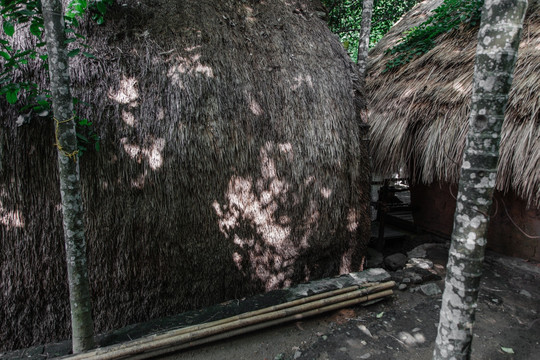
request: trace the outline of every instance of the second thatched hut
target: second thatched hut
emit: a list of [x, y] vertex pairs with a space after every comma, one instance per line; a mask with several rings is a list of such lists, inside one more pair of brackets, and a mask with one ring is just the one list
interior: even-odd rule
[[[361, 129], [363, 101], [353, 65], [338, 40], [315, 14], [313, 1], [251, 1], [165, 0], [131, 1], [117, 1], [105, 26], [84, 25], [83, 30], [97, 59], [77, 58], [72, 64], [73, 93], [82, 102], [78, 113], [94, 123], [94, 130], [101, 136], [101, 151], [84, 153], [81, 163], [93, 311], [98, 332], [316, 278], [359, 269], [369, 231], [369, 189], [368, 156]], [[25, 124], [17, 123], [18, 111], [0, 99], [0, 351], [69, 337], [69, 312], [53, 122], [31, 114]], [[22, 79], [44, 78], [39, 66], [27, 65], [18, 76]], [[31, 40], [18, 37], [20, 45]]]
[[[384, 52], [399, 42], [406, 31], [426, 20], [431, 12], [441, 4], [442, 0], [427, 0], [419, 4], [403, 17], [370, 53], [369, 75], [366, 92], [369, 97], [371, 136], [371, 152], [375, 172], [388, 175], [405, 168], [412, 182], [411, 192], [414, 222], [417, 226], [445, 237], [451, 235], [460, 166], [467, 133], [474, 61], [477, 39], [477, 28], [464, 27], [441, 36], [435, 48], [396, 70], [384, 72], [387, 63], [392, 57]], [[540, 8], [538, 0], [531, 0], [525, 21], [513, 84], [502, 134], [498, 177], [488, 237], [488, 247], [508, 255], [540, 260]]]

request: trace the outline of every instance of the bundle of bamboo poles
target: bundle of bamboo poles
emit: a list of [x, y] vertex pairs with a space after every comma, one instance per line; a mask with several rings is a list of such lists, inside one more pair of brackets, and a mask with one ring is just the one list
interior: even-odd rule
[[231, 337], [284, 323], [367, 302], [391, 295], [395, 283], [392, 281], [383, 283], [366, 284], [361, 287], [353, 286], [323, 293], [227, 318], [215, 321], [173, 330], [159, 334], [155, 334], [131, 341], [106, 347], [83, 353], [65, 357], [62, 359], [76, 360], [101, 359], [99, 360], [128, 358], [133, 359], [144, 359]]

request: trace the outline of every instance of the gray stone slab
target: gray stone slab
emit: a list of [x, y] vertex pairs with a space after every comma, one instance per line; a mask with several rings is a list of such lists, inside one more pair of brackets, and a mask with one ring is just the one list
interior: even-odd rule
[[308, 283], [298, 285], [287, 289], [287, 301], [291, 301], [300, 298], [320, 293], [339, 289], [341, 288], [375, 282], [382, 282], [390, 280], [390, 275], [386, 270], [379, 268], [373, 268], [360, 272], [352, 273], [338, 277], [315, 280]]

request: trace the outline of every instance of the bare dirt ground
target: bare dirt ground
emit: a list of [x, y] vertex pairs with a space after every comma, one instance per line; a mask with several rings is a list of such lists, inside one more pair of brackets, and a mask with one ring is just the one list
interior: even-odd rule
[[[332, 360], [367, 359], [379, 360], [404, 359], [431, 360], [442, 294], [426, 295], [422, 289], [437, 287], [443, 290], [444, 280], [433, 277], [431, 281], [423, 281], [417, 284], [408, 284], [406, 289], [396, 291], [392, 298], [369, 306], [346, 309], [305, 321], [278, 327], [171, 355], [164, 359], [217, 360], [282, 360], [299, 359]], [[472, 354], [472, 360], [494, 360], [503, 359], [536, 360], [540, 358], [540, 267], [536, 264], [528, 263], [523, 260], [503, 257], [491, 253], [486, 256], [485, 268], [479, 298]], [[433, 270], [444, 279], [445, 249], [435, 245], [426, 255], [434, 263]], [[400, 283], [403, 278], [403, 274], [395, 271], [392, 276]]]
[[[393, 296], [371, 305], [348, 308], [298, 322], [282, 325], [160, 357], [161, 359], [204, 360], [338, 360], [361, 359], [386, 360], [401, 359], [428, 360], [432, 357], [444, 281], [446, 260], [448, 249], [445, 244], [436, 243], [421, 245], [408, 254], [408, 265], [423, 258], [420, 265], [389, 272], [396, 285]], [[472, 360], [540, 360], [540, 265], [520, 259], [510, 258], [489, 252], [486, 257], [476, 320], [472, 353]], [[192, 324], [215, 319], [216, 314], [222, 317], [235, 315], [230, 311], [243, 312], [283, 302], [286, 291], [276, 291], [238, 302], [238, 306], [221, 305], [143, 324], [136, 324], [102, 336], [98, 340], [100, 347], [126, 341], [174, 327], [179, 323]], [[0, 354], [0, 359], [37, 359], [52, 358], [68, 354], [71, 345], [67, 342], [44, 345], [7, 354]], [[386, 255], [394, 253], [396, 249], [384, 251]]]

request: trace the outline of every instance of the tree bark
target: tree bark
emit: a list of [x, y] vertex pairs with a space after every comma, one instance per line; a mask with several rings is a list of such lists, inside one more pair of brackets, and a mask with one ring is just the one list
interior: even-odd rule
[[81, 200], [79, 166], [77, 162], [77, 141], [70, 88], [69, 64], [65, 42], [64, 22], [62, 5], [60, 0], [43, 0], [42, 4], [46, 42], [47, 44], [50, 80], [50, 88], [52, 97], [58, 155], [58, 159], [66, 255], [70, 299], [72, 330], [72, 346], [74, 354], [94, 347], [93, 330], [93, 325], [87, 268], [82, 199]]
[[468, 136], [461, 171], [450, 253], [447, 268], [447, 272], [434, 355], [434, 360], [447, 359], [470, 359], [473, 328], [486, 242], [488, 215], [492, 200], [492, 195], [495, 184], [500, 137], [505, 108], [512, 82], [514, 65], [517, 57], [523, 21], [527, 6], [527, 0], [485, 0], [479, 32], [473, 82], [473, 91]]
[[360, 76], [360, 80], [363, 87], [365, 84], [366, 72], [368, 55], [371, 25], [372, 14], [373, 10], [373, 0], [363, 0], [362, 14], [361, 31], [360, 33], [358, 51], [357, 62], [359, 70]]

